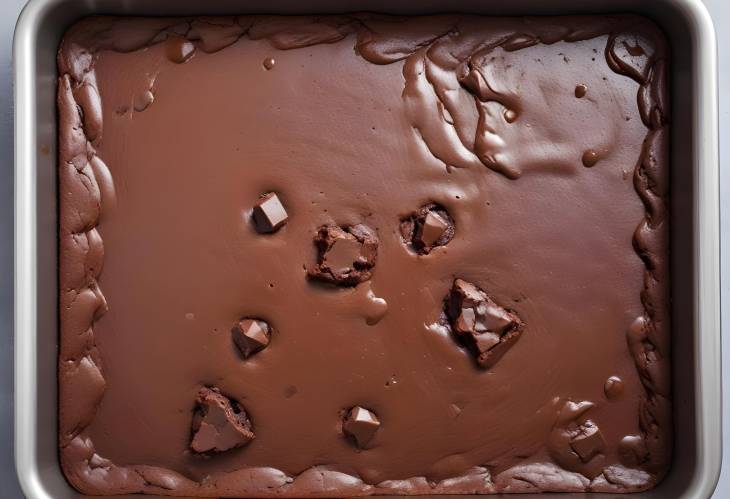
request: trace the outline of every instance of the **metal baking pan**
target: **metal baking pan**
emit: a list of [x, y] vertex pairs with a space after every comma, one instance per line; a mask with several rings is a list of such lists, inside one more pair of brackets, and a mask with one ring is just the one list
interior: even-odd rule
[[[716, 45], [711, 19], [700, 0], [551, 0], [512, 0], [508, 3], [480, 0], [356, 0], [347, 3], [346, 10], [409, 14], [455, 12], [500, 15], [636, 12], [652, 18], [663, 28], [670, 42], [672, 54], [671, 67], [672, 112], [671, 169], [672, 244], [671, 253], [672, 298], [673, 384], [675, 436], [673, 464], [667, 478], [654, 489], [637, 495], [643, 498], [710, 497], [719, 475], [721, 460], [721, 408], [719, 288], [719, 188]], [[192, 0], [30, 0], [17, 23], [14, 44], [15, 106], [15, 346], [15, 462], [22, 489], [29, 498], [82, 498], [65, 480], [59, 468], [57, 442], [57, 287], [56, 76], [56, 51], [62, 35], [72, 22], [89, 14], [162, 15], [271, 13], [293, 14], [343, 12], [338, 0], [310, 0], [304, 5], [292, 0], [220, 0], [214, 3]]]

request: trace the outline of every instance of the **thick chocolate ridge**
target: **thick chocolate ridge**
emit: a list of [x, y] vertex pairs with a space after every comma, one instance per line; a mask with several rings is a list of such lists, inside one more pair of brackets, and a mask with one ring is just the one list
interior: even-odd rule
[[[65, 475], [77, 489], [90, 494], [145, 493], [208, 496], [349, 496], [375, 494], [484, 493], [528, 491], [635, 491], [653, 486], [668, 469], [672, 432], [670, 412], [667, 244], [668, 222], [666, 199], [668, 193], [666, 55], [664, 39], [654, 25], [639, 17], [623, 16], [499, 19], [460, 16], [398, 18], [365, 14], [359, 15], [289, 18], [257, 16], [230, 18], [150, 19], [92, 18], [81, 21], [66, 34], [59, 53], [60, 311], [61, 334], [59, 368], [60, 457]], [[604, 57], [613, 71], [638, 83], [638, 112], [648, 131], [633, 173], [634, 187], [644, 205], [646, 214], [633, 235], [634, 248], [645, 264], [641, 302], [644, 310], [627, 330], [627, 342], [644, 390], [638, 401], [638, 435], [627, 436], [617, 449], [622, 463], [610, 459], [600, 468], [578, 462], [565, 444], [570, 425], [592, 410], [591, 403], [558, 396], [548, 411], [555, 415], [547, 453], [534, 449], [532, 455], [472, 467], [454, 477], [448, 471], [464, 467], [447, 463], [444, 473], [370, 483], [339, 463], [313, 464], [311, 468], [294, 474], [272, 468], [246, 467], [231, 471], [212, 471], [195, 480], [165, 467], [113, 462], [98, 455], [89, 431], [107, 386], [93, 325], [109, 308], [98, 284], [105, 250], [97, 228], [105, 212], [115, 206], [116, 196], [111, 174], [97, 153], [103, 134], [102, 106], [95, 69], [96, 59], [102, 51], [132, 52], [180, 36], [196, 42], [197, 49], [210, 54], [247, 37], [252, 40], [265, 39], [276, 49], [285, 50], [337, 42], [356, 35], [355, 50], [370, 63], [385, 65], [403, 61], [405, 117], [430, 153], [446, 167], [443, 174], [456, 168], [488, 168], [518, 182], [525, 181], [528, 171], [564, 174], [557, 165], [523, 160], [494, 132], [494, 102], [511, 112], [506, 122], [518, 121], [527, 112], [514, 88], [495, 88], [490, 57], [542, 44], [582, 41], [608, 35]], [[154, 105], [148, 92], [135, 107]], [[381, 417], [385, 429], [389, 419]]]

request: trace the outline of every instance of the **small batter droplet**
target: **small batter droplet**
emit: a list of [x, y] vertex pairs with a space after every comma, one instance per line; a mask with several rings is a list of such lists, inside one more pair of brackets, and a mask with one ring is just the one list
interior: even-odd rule
[[271, 70], [275, 65], [275, 59], [271, 57], [267, 58], [263, 61], [263, 67], [267, 70]]
[[606, 396], [609, 400], [614, 400], [621, 396], [623, 392], [624, 388], [624, 384], [622, 380], [617, 376], [610, 376], [606, 381], [604, 387], [604, 392]]
[[195, 51], [195, 46], [193, 43], [182, 37], [174, 37], [167, 40], [166, 45], [166, 54], [169, 60], [175, 63], [180, 64], [185, 62], [192, 57]]
[[618, 445], [618, 451], [619, 461], [627, 467], [634, 467], [645, 461], [649, 452], [646, 447], [646, 443], [642, 437], [638, 435], [627, 435], [621, 439]]
[[370, 290], [367, 295], [367, 298], [369, 302], [366, 314], [366, 323], [371, 326], [376, 325], [386, 314], [388, 310], [388, 305], [385, 299], [376, 296]]
[[575, 87], [575, 97], [580, 98], [584, 97], [586, 95], [587, 91], [587, 86], [584, 84], [580, 84]]
[[462, 408], [458, 405], [454, 403], [451, 403], [449, 407], [449, 411], [454, 419], [459, 417], [462, 411]]
[[509, 123], [513, 123], [517, 118], [517, 114], [514, 110], [510, 109], [506, 109], [503, 114], [505, 121]]
[[134, 107], [135, 111], [140, 112], [144, 111], [148, 107], [153, 103], [154, 99], [154, 94], [150, 90], [146, 90], [139, 94], [135, 95], [134, 100]]
[[595, 165], [598, 161], [599, 157], [598, 153], [590, 149], [585, 151], [582, 157], [582, 162], [585, 167], [591, 167]]

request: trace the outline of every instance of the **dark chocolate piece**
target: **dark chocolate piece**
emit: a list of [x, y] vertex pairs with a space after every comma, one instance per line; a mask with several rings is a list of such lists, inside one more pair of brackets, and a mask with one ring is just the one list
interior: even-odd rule
[[601, 432], [597, 425], [592, 420], [587, 420], [579, 426], [577, 431], [570, 441], [570, 446], [584, 463], [588, 463], [597, 455], [603, 452], [606, 445]]
[[246, 358], [267, 347], [270, 341], [271, 333], [271, 328], [269, 324], [263, 320], [246, 318], [239, 321], [232, 331], [233, 339], [241, 354]]
[[360, 448], [365, 448], [371, 441], [379, 429], [381, 424], [374, 412], [359, 406], [355, 406], [348, 411], [343, 421], [343, 432]]
[[342, 227], [331, 225], [324, 226], [319, 229], [314, 239], [318, 251], [317, 264], [309, 270], [308, 274], [311, 278], [343, 286], [354, 286], [371, 278], [377, 255], [379, 241], [374, 231], [362, 223], [354, 226]]
[[522, 331], [523, 325], [520, 319], [513, 313], [496, 304], [486, 293], [473, 284], [460, 279], [455, 279], [452, 289], [446, 300], [446, 314], [449, 320], [452, 330], [456, 335], [476, 356], [477, 363], [483, 368], [491, 368], [509, 349], [518, 339]]
[[547, 440], [547, 449], [553, 459], [564, 469], [579, 473], [591, 479], [597, 476], [602, 472], [605, 462], [605, 449], [606, 445], [601, 431], [596, 423], [587, 417], [588, 412], [594, 408], [595, 404], [589, 401], [576, 401], [566, 400], [559, 412], [554, 426]]
[[192, 423], [192, 438], [190, 446], [195, 453], [215, 453], [246, 445], [254, 439], [251, 423], [244, 408], [237, 402], [222, 395], [218, 389], [204, 387], [199, 392], [195, 411]]
[[260, 198], [254, 206], [253, 211], [253, 218], [255, 225], [257, 231], [261, 233], [271, 233], [276, 231], [288, 222], [288, 215], [283, 205], [279, 199], [276, 193], [271, 192], [266, 194]]
[[422, 255], [429, 254], [436, 246], [444, 246], [454, 237], [455, 229], [454, 221], [443, 206], [432, 203], [421, 208], [401, 221], [401, 234], [406, 244], [413, 250]]

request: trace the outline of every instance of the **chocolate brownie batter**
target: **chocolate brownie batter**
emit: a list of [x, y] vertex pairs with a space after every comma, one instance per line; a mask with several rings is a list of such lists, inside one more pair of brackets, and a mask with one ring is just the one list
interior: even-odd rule
[[292, 497], [564, 491], [632, 492], [653, 487], [668, 469], [672, 434], [669, 381], [666, 47], [656, 26], [638, 16], [495, 18], [454, 15], [404, 18], [361, 14], [323, 17], [86, 18], [69, 29], [59, 50], [60, 340], [59, 382], [60, 460], [68, 481], [88, 494], [146, 493], [189, 496]]

